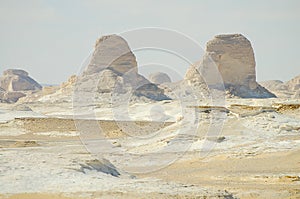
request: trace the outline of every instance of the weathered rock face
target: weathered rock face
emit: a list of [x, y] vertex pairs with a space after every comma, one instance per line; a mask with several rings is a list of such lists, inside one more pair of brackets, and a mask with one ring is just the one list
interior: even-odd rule
[[149, 79], [152, 83], [159, 84], [167, 83], [171, 82], [171, 78], [168, 75], [168, 74], [161, 72], [155, 72], [157, 73], [153, 73], [149, 75]]
[[108, 35], [102, 37], [96, 41], [95, 48], [92, 57], [88, 66], [84, 73], [88, 75], [96, 73], [108, 68], [112, 70], [117, 73], [123, 74], [129, 71], [137, 71], [137, 64], [136, 59], [134, 55], [131, 51], [126, 41], [122, 37], [115, 35]]
[[3, 72], [3, 76], [0, 79], [0, 87], [6, 91], [12, 92], [13, 91], [21, 91], [38, 90], [43, 89], [41, 88], [43, 87], [30, 77], [29, 77], [27, 72], [22, 70], [12, 69], [10, 69]]
[[228, 35], [218, 35], [212, 40], [207, 43], [206, 50], [206, 55], [210, 56], [217, 66], [220, 72], [222, 77], [225, 84], [234, 85], [243, 85], [247, 86], [251, 88], [255, 88], [256, 84], [256, 79], [255, 64], [254, 53], [250, 41], [241, 34], [232, 34]]
[[[223, 82], [225, 88], [229, 94], [240, 97], [247, 98], [263, 98], [276, 97], [276, 96], [261, 86], [256, 82], [255, 62], [254, 53], [250, 41], [241, 34], [231, 34], [227, 35], [218, 35], [207, 43], [205, 55], [200, 62], [195, 64], [195, 66], [191, 66], [186, 73], [185, 80], [200, 85], [204, 83], [211, 87], [218, 85]], [[216, 69], [220, 75], [216, 75]]]

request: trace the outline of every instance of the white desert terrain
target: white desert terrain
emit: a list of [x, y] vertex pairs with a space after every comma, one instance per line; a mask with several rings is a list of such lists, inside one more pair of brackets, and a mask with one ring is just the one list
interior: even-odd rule
[[151, 74], [149, 79], [139, 74], [137, 61], [128, 44], [122, 37], [115, 35], [104, 36], [97, 40], [94, 51], [83, 71], [59, 86], [42, 87], [24, 71], [14, 69], [3, 72], [0, 83], [0, 198], [15, 199], [43, 198], [47, 199], [126, 198], [234, 198], [250, 199], [259, 198], [300, 198], [300, 114], [299, 77], [286, 83], [278, 81], [278, 85], [266, 82], [259, 84], [256, 80], [256, 66], [254, 54], [250, 41], [241, 34], [216, 35], [207, 44], [205, 54], [199, 62], [191, 65], [181, 81], [173, 83], [167, 74], [159, 72]]

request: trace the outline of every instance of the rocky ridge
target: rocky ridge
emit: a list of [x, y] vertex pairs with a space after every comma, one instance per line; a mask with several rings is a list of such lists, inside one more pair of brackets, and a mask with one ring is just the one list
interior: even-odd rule
[[286, 82], [283, 82], [279, 80], [272, 80], [266, 81], [259, 83], [261, 84], [269, 90], [276, 94], [278, 96], [284, 98], [290, 98], [299, 99], [300, 97], [300, 75], [297, 76]]
[[[193, 64], [187, 71], [182, 81], [173, 83], [168, 75], [164, 73], [156, 73], [149, 76], [150, 80], [139, 74], [135, 55], [132, 53], [128, 44], [123, 38], [117, 35], [110, 35], [104, 36], [96, 41], [95, 48], [83, 72], [77, 76], [73, 76], [59, 87], [48, 87], [38, 94], [31, 98], [35, 100], [58, 102], [57, 101], [71, 102], [75, 98], [81, 103], [89, 101], [93, 103], [100, 103], [104, 104], [111, 103], [115, 101], [137, 101], [141, 100], [145, 102], [153, 100], [156, 101], [164, 100], [176, 97], [196, 95], [196, 96], [206, 98], [210, 96], [212, 90], [221, 93], [223, 89], [228, 97], [255, 98], [271, 98], [276, 96], [256, 82], [255, 60], [254, 53], [250, 42], [247, 38], [240, 34], [228, 34], [226, 35], [218, 35], [208, 42], [207, 42], [205, 54], [200, 62]], [[1, 80], [0, 89], [7, 91], [7, 90], [15, 92], [21, 90], [29, 90], [33, 91], [40, 90], [41, 86], [28, 76], [27, 72], [20, 70], [7, 70]], [[281, 88], [298, 89], [290, 85], [297, 83], [297, 79]], [[22, 95], [15, 93], [12, 102], [16, 101]], [[3, 100], [4, 98], [3, 91], [1, 91]], [[279, 82], [278, 86], [283, 86]]]

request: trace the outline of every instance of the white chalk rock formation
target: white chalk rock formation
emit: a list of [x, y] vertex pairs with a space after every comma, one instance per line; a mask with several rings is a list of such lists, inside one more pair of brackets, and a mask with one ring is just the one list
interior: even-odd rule
[[255, 62], [254, 53], [250, 41], [240, 34], [228, 35], [217, 35], [214, 39], [209, 41], [206, 46], [206, 56], [208, 56], [214, 61], [218, 68], [225, 84], [232, 85], [245, 85], [250, 87], [255, 88], [256, 84]]
[[13, 103], [17, 102], [20, 98], [25, 97], [29, 92], [41, 90], [42, 88], [43, 87], [30, 77], [29, 77], [27, 72], [23, 70], [15, 69], [9, 69], [3, 72], [3, 76], [0, 77], [0, 102], [5, 103]]
[[124, 99], [119, 96], [130, 96], [127, 94], [131, 92], [130, 97], [137, 101], [140, 98], [146, 98], [150, 100], [164, 100], [169, 98], [165, 96], [163, 90], [158, 87], [154, 84], [138, 73], [137, 63], [134, 55], [131, 51], [126, 41], [118, 35], [110, 35], [104, 36], [97, 40], [94, 51], [85, 71], [79, 76], [75, 84], [75, 90], [76, 100], [86, 101], [91, 97], [103, 100], [102, 104], [106, 104], [105, 100], [114, 101], [108, 98], [113, 98], [121, 101], [130, 99]]
[[149, 75], [149, 79], [152, 83], [157, 84], [169, 83], [171, 82], [171, 78], [168, 75], [168, 74], [161, 72], [155, 72], [157, 73], [153, 73]]
[[[218, 35], [208, 42], [207, 42], [205, 54], [201, 61], [188, 69], [185, 79], [191, 81], [192, 76], [195, 82], [195, 75], [201, 81], [196, 84], [207, 84], [209, 88], [219, 86], [223, 81], [226, 92], [237, 97], [248, 98], [264, 98], [277, 97], [256, 82], [255, 62], [254, 53], [250, 41], [241, 34], [229, 34], [227, 35]], [[220, 76], [216, 75], [216, 71], [219, 71]]]
[[293, 91], [297, 91], [300, 90], [300, 75], [299, 75], [295, 77], [287, 82], [286, 81], [286, 86], [287, 86], [289, 90]]
[[103, 70], [108, 68], [116, 73], [123, 74], [130, 71], [137, 71], [137, 64], [136, 59], [134, 55], [131, 51], [129, 47], [127, 42], [121, 37], [116, 35], [109, 35], [101, 37], [97, 40], [95, 45], [95, 49], [93, 53], [89, 64], [85, 72], [86, 75], [89, 75], [97, 73]]
[[5, 71], [4, 70], [3, 75], [0, 79], [0, 87], [6, 91], [12, 92], [13, 91], [22, 91], [37, 90], [41, 90], [42, 88], [43, 87], [30, 77], [29, 77], [27, 72], [23, 70], [15, 69], [9, 69]]

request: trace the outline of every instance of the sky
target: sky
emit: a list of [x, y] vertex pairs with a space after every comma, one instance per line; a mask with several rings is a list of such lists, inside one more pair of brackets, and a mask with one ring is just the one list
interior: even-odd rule
[[[36, 80], [41, 83], [52, 84], [59, 84], [65, 81], [73, 74], [78, 74], [87, 56], [92, 52], [96, 39], [107, 34], [118, 34], [129, 30], [146, 27], [154, 27], [173, 30], [185, 35], [197, 42], [204, 50], [206, 42], [218, 34], [229, 33], [241, 33], [250, 40], [254, 49], [256, 61], [256, 71], [258, 81], [278, 79], [286, 81], [300, 74], [299, 52], [300, 40], [300, 0], [251, 0], [247, 1], [233, 0], [188, 0], [184, 1], [174, 0], [128, 0], [124, 1], [104, 0], [13, 0], [0, 0], [0, 72], [9, 68], [20, 68], [25, 70]], [[137, 53], [137, 61], [143, 64], [143, 53]], [[188, 66], [183, 64], [179, 71], [183, 74]]]

